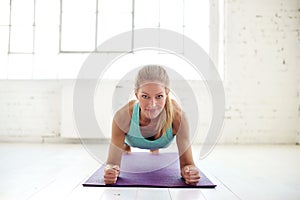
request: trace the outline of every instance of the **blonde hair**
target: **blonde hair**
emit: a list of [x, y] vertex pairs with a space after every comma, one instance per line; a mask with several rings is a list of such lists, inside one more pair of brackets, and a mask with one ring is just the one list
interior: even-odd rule
[[162, 133], [165, 134], [167, 129], [169, 129], [172, 124], [174, 113], [173, 109], [172, 102], [169, 95], [170, 87], [170, 82], [169, 77], [165, 69], [162, 67], [158, 65], [147, 65], [142, 67], [139, 71], [136, 77], [135, 84], [135, 91], [137, 92], [138, 89], [144, 84], [149, 81], [158, 82], [163, 85], [165, 86], [166, 94], [167, 94], [166, 101], [164, 108], [164, 113], [163, 110], [159, 117], [159, 122], [158, 120], [157, 128], [161, 128]]

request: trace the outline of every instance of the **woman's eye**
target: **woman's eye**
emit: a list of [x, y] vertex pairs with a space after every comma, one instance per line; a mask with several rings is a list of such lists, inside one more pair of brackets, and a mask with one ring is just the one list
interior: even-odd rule
[[159, 99], [163, 98], [163, 95], [159, 95], [158, 94], [157, 99]]
[[149, 97], [146, 95], [142, 95], [142, 98], [147, 99]]

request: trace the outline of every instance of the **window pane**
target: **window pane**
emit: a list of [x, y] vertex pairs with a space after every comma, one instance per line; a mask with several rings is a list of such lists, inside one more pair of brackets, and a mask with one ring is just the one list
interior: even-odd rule
[[8, 48], [9, 32], [9, 27], [7, 26], [0, 26], [0, 53], [8, 53]]
[[10, 52], [17, 53], [33, 53], [33, 27], [23, 26], [13, 26], [11, 27], [10, 42]]
[[13, 0], [11, 6], [11, 25], [28, 25], [32, 26], [34, 21], [34, 0]]
[[[98, 19], [97, 42], [97, 46], [101, 45], [105, 41], [116, 35], [117, 35], [126, 31], [132, 31], [132, 0], [99, 0], [98, 9]], [[127, 39], [123, 40], [125, 41], [117, 47], [110, 47], [99, 49], [97, 50], [101, 51], [130, 51], [132, 48], [132, 37], [130, 34]]]
[[135, 28], [157, 28], [159, 25], [159, 0], [137, 0], [139, 1], [135, 1], [135, 13], [134, 24]]
[[84, 13], [86, 12], [91, 14], [96, 12], [96, 0], [62, 0], [62, 9], [63, 13], [66, 12], [76, 12], [80, 14], [80, 13], [84, 12]]
[[36, 5], [35, 16], [35, 22], [36, 26], [42, 27], [41, 26], [45, 27], [46, 26], [50, 28], [47, 29], [53, 29], [49, 27], [50, 26], [59, 26], [60, 18], [60, 12], [61, 14], [60, 7], [60, 2], [58, 1], [54, 1], [42, 0], [42, 2], [38, 1]]
[[63, 14], [62, 19], [62, 25], [61, 46], [61, 50], [64, 51], [91, 51], [95, 49], [95, 32], [96, 16], [93, 12], [93, 14], [88, 13], [84, 13], [80, 12], [82, 13], [67, 13]]
[[9, 25], [10, 5], [10, 0], [1, 0], [0, 3], [0, 25]]
[[[183, 1], [181, 0], [163, 0], [161, 1], [160, 2], [160, 27], [166, 29], [174, 31], [180, 34], [183, 34]], [[183, 53], [183, 37], [182, 35], [182, 39], [175, 44], [173, 44], [173, 49], [171, 49], [177, 53]], [[165, 41], [162, 39], [160, 39], [160, 44], [163, 45]]]
[[208, 53], [209, 49], [209, 1], [188, 0], [190, 1], [185, 1], [184, 20], [185, 27], [184, 32], [185, 35], [190, 38], [196, 42]]
[[114, 12], [131, 12], [132, 10], [132, 1], [134, 0], [97, 0], [99, 1], [98, 5], [98, 9], [99, 11]]
[[[105, 41], [113, 37], [114, 36], [126, 31], [131, 31], [132, 29], [132, 17], [131, 13], [127, 13], [123, 12], [122, 13], [116, 12], [100, 12], [98, 16], [98, 33], [97, 42], [98, 46], [102, 44]], [[130, 34], [124, 41], [124, 43], [118, 45], [118, 47], [107, 47], [100, 49], [97, 50], [102, 51], [128, 51], [132, 50], [132, 35]]]
[[160, 27], [163, 28], [168, 29], [182, 33], [183, 29], [183, 1], [181, 0], [163, 0], [161, 1], [160, 2]]

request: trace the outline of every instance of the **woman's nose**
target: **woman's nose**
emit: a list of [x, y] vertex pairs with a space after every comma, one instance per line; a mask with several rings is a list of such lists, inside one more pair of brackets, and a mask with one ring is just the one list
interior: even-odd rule
[[151, 102], [150, 103], [152, 107], [155, 107], [156, 105], [156, 99], [151, 99]]

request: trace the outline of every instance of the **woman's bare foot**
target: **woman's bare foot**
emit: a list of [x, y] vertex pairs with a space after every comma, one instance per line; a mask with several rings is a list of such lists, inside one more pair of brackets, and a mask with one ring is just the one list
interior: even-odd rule
[[157, 150], [150, 150], [150, 153], [153, 154], [158, 154], [159, 153], [159, 149], [155, 149]]
[[126, 144], [124, 144], [123, 151], [124, 149], [124, 153], [129, 154], [131, 153], [131, 147]]

